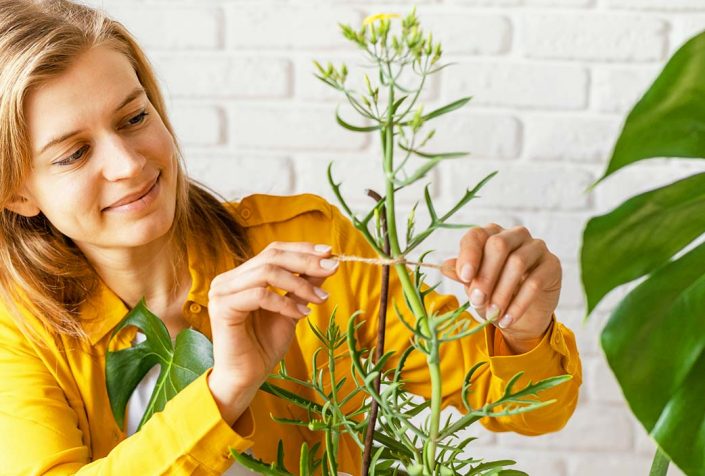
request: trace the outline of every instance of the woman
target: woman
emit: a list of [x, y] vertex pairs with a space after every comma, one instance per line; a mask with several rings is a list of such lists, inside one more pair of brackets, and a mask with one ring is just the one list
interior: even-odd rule
[[[360, 263], [338, 263], [333, 253], [373, 257], [370, 247], [337, 209], [313, 194], [288, 197], [254, 195], [232, 204], [222, 203], [185, 176], [179, 149], [151, 68], [140, 48], [123, 27], [89, 8], [64, 1], [0, 0], [0, 254], [2, 258], [0, 325], [0, 471], [4, 474], [222, 474], [232, 463], [227, 449], [250, 450], [259, 458], [273, 460], [279, 438], [285, 441], [288, 467], [295, 467], [301, 442], [316, 435], [274, 423], [270, 416], [298, 417], [298, 409], [257, 389], [283, 357], [290, 373], [305, 377], [318, 342], [301, 319], [307, 317], [324, 327], [335, 305], [341, 324], [359, 307], [369, 322], [359, 335], [362, 344], [373, 345], [379, 293], [378, 271]], [[510, 376], [523, 369], [527, 381], [570, 372], [576, 378], [541, 395], [543, 399], [556, 398], [557, 403], [526, 415], [483, 421], [492, 430], [537, 434], [560, 429], [574, 410], [580, 379], [580, 363], [572, 333], [552, 317], [560, 292], [561, 268], [557, 258], [523, 228], [507, 230], [493, 225], [469, 230], [461, 240], [458, 258], [447, 261], [447, 277], [462, 282], [479, 314], [498, 319], [499, 325], [447, 346], [443, 356], [444, 405], [458, 404], [464, 371], [481, 359], [491, 363], [476, 374], [471, 401], [477, 405], [498, 398]], [[130, 347], [138, 336], [131, 326], [111, 337], [112, 330], [142, 297], [173, 335], [191, 326], [213, 339], [214, 366], [185, 388], [135, 434], [133, 428], [119, 428], [112, 415], [105, 385], [105, 352]], [[414, 353], [406, 367], [407, 389], [422, 396], [430, 393], [423, 357]], [[388, 348], [403, 349], [409, 338], [396, 319], [388, 319]], [[349, 441], [342, 442], [341, 469], [356, 474], [359, 462]], [[456, 298], [432, 294], [431, 310], [458, 306]], [[401, 300], [399, 280], [391, 279], [390, 297]], [[128, 420], [140, 419], [142, 407], [128, 406]]]

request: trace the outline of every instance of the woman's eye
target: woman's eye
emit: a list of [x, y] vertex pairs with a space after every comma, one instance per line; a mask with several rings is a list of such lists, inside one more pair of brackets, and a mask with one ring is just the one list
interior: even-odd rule
[[89, 146], [85, 145], [79, 149], [75, 152], [66, 158], [62, 160], [55, 163], [55, 164], [60, 165], [70, 165], [74, 162], [82, 158], [86, 151]]
[[149, 115], [150, 114], [145, 111], [143, 111], [140, 113], [128, 120], [129, 125], [137, 125], [141, 123], [147, 115]]

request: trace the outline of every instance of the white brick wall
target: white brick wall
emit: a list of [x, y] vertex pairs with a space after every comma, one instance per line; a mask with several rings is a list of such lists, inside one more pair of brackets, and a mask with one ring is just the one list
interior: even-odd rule
[[[255, 192], [288, 194], [313, 191], [334, 200], [324, 176], [327, 163], [334, 159], [336, 176], [357, 209], [370, 205], [362, 188], [379, 185], [379, 138], [346, 132], [334, 123], [334, 107], [343, 100], [313, 77], [312, 59], [347, 63], [356, 72], [360, 56], [339, 36], [337, 22], [357, 22], [369, 14], [388, 11], [406, 13], [415, 2], [422, 22], [445, 44], [446, 60], [459, 63], [433, 78], [425, 98], [430, 108], [462, 96], [474, 96], [467, 108], [437, 122], [438, 133], [431, 150], [468, 150], [472, 157], [444, 164], [430, 177], [439, 209], [447, 207], [469, 186], [493, 169], [501, 171], [458, 220], [482, 224], [494, 221], [506, 226], [525, 224], [563, 259], [565, 276], [558, 316], [575, 330], [584, 363], [585, 378], [578, 410], [562, 433], [531, 438], [510, 434], [492, 435], [477, 428], [476, 455], [519, 460], [518, 467], [540, 476], [647, 475], [654, 446], [629, 411], [599, 348], [599, 329], [622, 292], [614, 293], [585, 326], [582, 322], [584, 301], [579, 281], [578, 248], [586, 218], [615, 207], [623, 198], [701, 169], [697, 161], [658, 162], [622, 172], [589, 195], [583, 190], [602, 172], [625, 115], [678, 46], [705, 26], [705, 0], [430, 0], [386, 2], [368, 0], [88, 0], [92, 5], [102, 5], [128, 26], [146, 48], [165, 89], [171, 116], [184, 148], [190, 174], [232, 199]], [[460, 234], [444, 229], [432, 242], [438, 260], [453, 255]], [[416, 187], [400, 197], [400, 207], [408, 210], [422, 188]], [[461, 295], [460, 286], [446, 282], [441, 289]], [[351, 76], [350, 83], [359, 88], [363, 82]], [[361, 123], [348, 113], [351, 122]]]

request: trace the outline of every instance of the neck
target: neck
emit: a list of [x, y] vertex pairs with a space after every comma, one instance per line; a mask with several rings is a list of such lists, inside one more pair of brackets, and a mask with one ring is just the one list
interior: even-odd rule
[[[147, 305], [156, 315], [161, 316], [176, 305], [181, 306], [190, 288], [191, 282], [187, 261], [186, 250], [178, 250], [173, 240], [167, 241], [169, 237], [163, 237], [140, 247], [115, 249], [99, 249], [78, 245], [103, 281], [131, 309], [144, 297]], [[175, 260], [181, 262], [176, 268], [173, 264]]]

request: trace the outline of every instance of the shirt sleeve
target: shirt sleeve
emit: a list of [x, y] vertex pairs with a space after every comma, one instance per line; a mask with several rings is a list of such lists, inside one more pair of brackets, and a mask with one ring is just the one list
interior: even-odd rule
[[234, 462], [229, 456], [229, 447], [243, 452], [252, 446], [251, 436], [254, 432], [254, 422], [249, 408], [232, 428], [222, 418], [207, 383], [208, 370], [168, 402], [164, 410], [154, 415], [139, 432], [120, 442], [107, 456], [91, 461], [90, 445], [79, 428], [78, 415], [74, 409], [82, 403], [70, 403], [47, 365], [38, 354], [34, 347], [7, 315], [0, 318], [0, 431], [0, 474], [21, 475], [57, 475], [80, 474], [123, 475], [130, 474], [153, 475], [208, 475], [221, 474]]
[[[577, 405], [579, 387], [582, 381], [580, 360], [573, 332], [555, 319], [538, 344], [530, 351], [520, 355], [510, 355], [506, 346], [499, 344], [499, 353], [494, 352], [495, 342], [502, 344], [500, 332], [492, 325], [463, 339], [441, 344], [441, 363], [443, 407], [451, 405], [463, 411], [461, 391], [465, 375], [472, 366], [481, 361], [487, 363], [475, 371], [468, 400], [473, 408], [479, 408], [486, 403], [496, 401], [502, 396], [508, 381], [517, 373], [524, 372], [515, 385], [515, 389], [523, 388], [527, 384], [548, 377], [569, 374], [573, 379], [538, 394], [538, 400], [556, 402], [534, 411], [501, 418], [482, 418], [481, 423], [492, 431], [512, 431], [526, 435], [536, 435], [559, 430], [565, 425]], [[343, 262], [340, 268], [348, 273], [346, 279], [354, 290], [351, 299], [358, 303], [366, 323], [359, 331], [358, 338], [362, 347], [369, 349], [376, 345], [381, 285], [381, 274], [358, 262]], [[414, 322], [414, 318], [406, 308], [401, 283], [395, 270], [391, 268], [386, 323], [385, 351], [396, 350], [398, 354], [409, 346], [411, 333], [398, 319], [393, 306], [394, 301], [408, 322]], [[331, 206], [338, 252], [342, 254], [373, 258], [377, 256], [362, 234], [335, 207]], [[430, 399], [431, 387], [425, 355], [413, 350], [404, 367], [405, 388], [412, 393]], [[441, 313], [460, 307], [456, 297], [432, 292], [426, 298], [427, 311]], [[478, 325], [471, 315], [465, 311], [461, 318], [470, 320]], [[392, 358], [388, 367], [396, 366], [398, 358]]]

